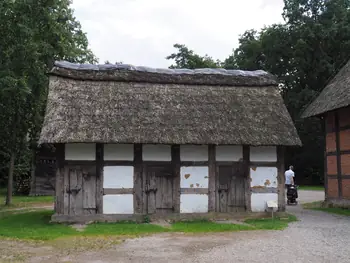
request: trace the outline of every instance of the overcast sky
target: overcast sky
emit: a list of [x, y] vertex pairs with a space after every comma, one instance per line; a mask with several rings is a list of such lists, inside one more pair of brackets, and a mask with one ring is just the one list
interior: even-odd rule
[[208, 54], [214, 58], [222, 60], [226, 58], [238, 44], [239, 35], [252, 28], [259, 29], [267, 25], [284, 21], [281, 15], [283, 7], [283, 0], [155, 0], [73, 0], [73, 7], [75, 15], [82, 25], [83, 29], [86, 33], [92, 50], [102, 63], [107, 60], [111, 62], [121, 61], [125, 63], [139, 66], [160, 67], [167, 67], [172, 63], [164, 58], [174, 52], [173, 44], [178, 43], [186, 45], [200, 55]]

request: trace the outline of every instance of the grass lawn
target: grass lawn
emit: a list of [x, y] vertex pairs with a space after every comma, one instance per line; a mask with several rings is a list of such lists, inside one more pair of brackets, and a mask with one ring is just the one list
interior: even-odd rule
[[303, 190], [318, 191], [324, 191], [324, 186], [299, 186], [298, 190], [299, 188], [299, 190]]
[[67, 225], [49, 223], [50, 217], [53, 211], [36, 211], [32, 212], [24, 212], [20, 213], [8, 212], [4, 212], [0, 213], [0, 237], [4, 237], [24, 239], [35, 240], [53, 240], [58, 238], [104, 236], [138, 236], [148, 234], [166, 232], [201, 233], [212, 232], [236, 231], [247, 230], [281, 230], [288, 226], [288, 223], [298, 220], [294, 216], [290, 216], [284, 219], [280, 218], [252, 219], [246, 220], [244, 225], [240, 224], [217, 223], [208, 221], [200, 221], [178, 222], [172, 224], [168, 227], [163, 227], [158, 225], [148, 224], [140, 224], [131, 222], [109, 223], [97, 223], [88, 225], [83, 231], [78, 231]]
[[129, 236], [147, 234], [169, 232], [169, 229], [161, 226], [150, 224], [143, 224], [132, 222], [119, 222], [117, 223], [96, 223], [88, 225], [83, 233], [85, 235], [106, 235], [104, 236], [113, 235], [124, 235]]
[[336, 214], [348, 216], [350, 216], [350, 209], [342, 208], [330, 208], [322, 207], [322, 201], [319, 201], [315, 202], [303, 204], [303, 208], [308, 209], [316, 210]]
[[250, 230], [254, 227], [247, 225], [239, 224], [217, 223], [209, 221], [201, 220], [197, 220], [199, 221], [176, 222], [172, 224], [172, 231], [174, 232], [195, 233], [216, 232], [236, 231], [249, 230]]
[[46, 206], [53, 205], [54, 200], [53, 196], [14, 196], [12, 198], [12, 204], [9, 206], [5, 206], [6, 196], [6, 189], [0, 189], [0, 211], [16, 208], [28, 208], [38, 206]]
[[279, 218], [271, 219], [273, 218], [259, 219], [249, 219], [245, 221], [247, 223], [254, 226], [256, 229], [267, 230], [282, 230], [287, 227], [289, 223], [297, 221], [297, 217], [296, 217], [293, 215], [288, 215], [288, 217], [286, 218]]
[[62, 236], [66, 236], [75, 235], [77, 231], [67, 226], [59, 224], [53, 224], [49, 223], [53, 211], [37, 211], [33, 212], [16, 213], [8, 212], [0, 213], [0, 236], [6, 237], [10, 237], [22, 239], [44, 240], [48, 240], [57, 238]]

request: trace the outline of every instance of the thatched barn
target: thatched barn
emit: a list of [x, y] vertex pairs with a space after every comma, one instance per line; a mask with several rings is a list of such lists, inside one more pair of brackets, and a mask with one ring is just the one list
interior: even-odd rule
[[186, 216], [246, 212], [265, 212], [267, 201], [276, 201], [281, 212], [285, 210], [284, 182], [284, 147], [301, 145], [299, 137], [279, 92], [277, 79], [263, 71], [249, 71], [214, 69], [155, 69], [125, 65], [78, 65], [65, 62], [57, 62], [51, 72], [46, 113], [39, 143], [55, 145], [57, 165], [55, 214], [52, 220], [61, 221], [110, 220], [141, 218], [145, 215], [164, 216]]
[[34, 172], [31, 177], [30, 196], [53, 196], [55, 193], [55, 182], [56, 164], [55, 149], [52, 145], [48, 144], [49, 145], [44, 144], [38, 150], [36, 154], [34, 169]]
[[325, 201], [329, 204], [345, 206], [350, 207], [350, 60], [328, 84], [319, 95], [307, 108], [303, 114], [304, 118], [313, 117], [320, 117], [324, 123], [325, 137]]

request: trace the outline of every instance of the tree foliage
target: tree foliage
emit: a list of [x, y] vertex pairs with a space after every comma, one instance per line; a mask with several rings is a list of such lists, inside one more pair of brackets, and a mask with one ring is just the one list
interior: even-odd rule
[[200, 68], [216, 68], [221, 67], [221, 62], [217, 60], [216, 62], [212, 57], [211, 57], [207, 55], [203, 56], [199, 56], [199, 55], [194, 53], [194, 52], [184, 45], [180, 44], [174, 44], [174, 49], [175, 47], [178, 51], [177, 53], [173, 53], [170, 55], [166, 57], [166, 59], [170, 60], [175, 60], [175, 64], [171, 65], [170, 68], [185, 68], [189, 69]]
[[[320, 119], [301, 119], [300, 115], [308, 104], [313, 100], [350, 57], [348, 50], [350, 50], [350, 0], [284, 0], [283, 16], [286, 22], [266, 27], [259, 31], [253, 30], [248, 30], [239, 37], [239, 46], [222, 62], [216, 62], [215, 65], [230, 69], [237, 69], [252, 70], [263, 69], [277, 76], [280, 80], [282, 95], [303, 143], [303, 147], [289, 149], [286, 160], [286, 164], [294, 164], [298, 178], [303, 178], [304, 182], [316, 183], [323, 180], [324, 167], [323, 162], [324, 141], [323, 132]], [[177, 44], [178, 53], [170, 55], [168, 59], [175, 59], [175, 67], [201, 67], [206, 60], [187, 49], [185, 53], [180, 47], [185, 47]], [[210, 62], [205, 65], [210, 66]]]
[[88, 42], [85, 34], [82, 30], [80, 24], [73, 15], [69, 0], [20, 0], [16, 1], [10, 0], [1, 0], [0, 5], [0, 30], [2, 34], [0, 42], [0, 123], [2, 127], [0, 135], [0, 183], [5, 181], [8, 176], [10, 177], [14, 175], [15, 179], [25, 177], [29, 178], [30, 168], [37, 149], [37, 141], [43, 118], [47, 93], [48, 82], [47, 73], [53, 65], [54, 61], [63, 59], [73, 62], [95, 62], [96, 58], [88, 47]]

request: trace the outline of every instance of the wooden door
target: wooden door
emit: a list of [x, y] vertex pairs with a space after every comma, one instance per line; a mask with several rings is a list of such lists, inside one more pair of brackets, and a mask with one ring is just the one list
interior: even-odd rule
[[94, 166], [85, 167], [79, 166], [70, 166], [66, 168], [65, 172], [64, 201], [64, 214], [74, 215], [96, 214], [96, 170]]
[[154, 213], [158, 213], [162, 214], [167, 213], [172, 213], [174, 210], [173, 194], [174, 182], [174, 177], [172, 173], [171, 165], [165, 165], [163, 166], [151, 166], [147, 167], [147, 179], [146, 183], [147, 205], [147, 212], [151, 214]]
[[243, 164], [238, 163], [232, 165], [218, 166], [218, 208], [219, 212], [237, 212], [246, 211], [245, 198], [245, 183], [247, 179], [244, 173]]

